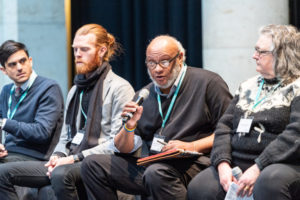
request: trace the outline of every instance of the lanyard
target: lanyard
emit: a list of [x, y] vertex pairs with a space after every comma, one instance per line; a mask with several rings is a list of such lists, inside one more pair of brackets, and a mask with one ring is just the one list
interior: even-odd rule
[[269, 93], [259, 100], [260, 95], [262, 90], [262, 88], [264, 84], [264, 79], [263, 79], [259, 87], [259, 90], [258, 90], [254, 104], [252, 108], [253, 111], [257, 106], [259, 104], [269, 96], [280, 86], [281, 82], [281, 80], [276, 86], [275, 85]]
[[175, 92], [173, 96], [170, 104], [168, 108], [167, 114], [166, 115], [164, 119], [162, 111], [160, 95], [158, 94], [157, 93], [157, 98], [159, 109], [159, 111], [163, 121], [162, 124], [162, 129], [164, 128], [167, 121], [174, 105], [176, 99], [180, 88], [183, 80], [184, 75], [185, 77], [186, 69], [187, 69], [186, 65], [184, 65], [183, 72], [181, 75], [178, 85]]
[[252, 110], [254, 110], [258, 104], [262, 102], [262, 99], [263, 101], [265, 97], [260, 100], [259, 99], [262, 89], [262, 88], [264, 84], [264, 78], [261, 82], [256, 96], [254, 104], [252, 108]]
[[82, 107], [82, 97], [84, 92], [82, 91], [80, 94], [80, 108], [81, 112], [85, 118], [85, 123], [86, 125], [87, 117], [87, 116]]
[[18, 102], [14, 108], [12, 112], [11, 110], [12, 100], [12, 95], [14, 94], [15, 90], [15, 86], [12, 86], [11, 91], [10, 89], [10, 94], [8, 102], [8, 110], [7, 115], [8, 119], [12, 119], [14, 116], [17, 110], [21, 103], [25, 98], [27, 95], [28, 91], [31, 86], [30, 84], [20, 98]]

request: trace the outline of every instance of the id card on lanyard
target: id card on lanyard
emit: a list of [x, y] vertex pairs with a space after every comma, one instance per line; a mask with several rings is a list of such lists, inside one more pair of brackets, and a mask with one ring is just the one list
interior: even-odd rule
[[168, 108], [166, 116], [164, 118], [162, 110], [160, 95], [158, 93], [157, 96], [157, 100], [160, 114], [162, 118], [162, 125], [159, 134], [155, 134], [154, 137], [150, 150], [152, 152], [156, 152], [154, 153], [160, 152], [164, 145], [165, 141], [165, 136], [162, 136], [162, 132], [170, 115], [171, 112], [176, 100], [178, 94], [184, 77], [187, 69], [187, 67], [185, 64], [183, 67], [183, 72], [180, 77], [178, 85], [175, 92], [173, 96], [170, 104]]
[[86, 126], [87, 116], [83, 109], [82, 104], [82, 100], [84, 91], [83, 90], [80, 94], [80, 108], [81, 112], [85, 119], [85, 121], [84, 128], [81, 130], [77, 131], [76, 135], [73, 137], [75, 138], [73, 138], [71, 143], [76, 145], [80, 145], [83, 139], [85, 134], [85, 130]]

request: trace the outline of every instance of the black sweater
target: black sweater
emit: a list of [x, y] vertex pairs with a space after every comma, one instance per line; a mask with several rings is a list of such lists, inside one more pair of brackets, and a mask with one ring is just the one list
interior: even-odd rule
[[[225, 111], [231, 100], [231, 94], [229, 93], [227, 85], [220, 76], [212, 72], [198, 68], [188, 67], [175, 103], [171, 113], [163, 131], [162, 135], [166, 137], [165, 141], [174, 140], [179, 140], [189, 142], [197, 140], [208, 136], [214, 132], [217, 123], [219, 119]], [[146, 141], [152, 141], [154, 134], [160, 131], [162, 123], [162, 117], [160, 116], [158, 108], [157, 95], [154, 88], [154, 84], [152, 83], [146, 86], [150, 91], [149, 97], [144, 101], [143, 106], [144, 110], [141, 118], [138, 123], [137, 129], [135, 133], [139, 135]], [[166, 115], [172, 97], [168, 98], [161, 96], [162, 107], [163, 115]]]
[[[230, 105], [218, 124], [215, 137], [211, 158], [212, 163], [215, 167], [222, 161], [226, 161], [230, 163], [234, 166], [238, 165], [244, 170], [256, 163], [261, 170], [265, 167], [273, 163], [300, 163], [300, 79], [297, 80], [287, 85], [281, 85], [272, 94], [272, 88], [279, 82], [270, 82], [265, 84], [261, 93], [260, 98], [267, 96], [265, 100], [256, 107], [250, 116], [254, 117], [252, 125], [249, 134], [240, 137], [236, 132], [239, 121], [246, 111], [252, 109], [260, 83], [263, 78], [256, 76], [241, 84], [241, 85]], [[259, 127], [259, 123], [265, 128], [265, 132], [261, 136], [261, 142], [258, 142], [259, 133], [253, 127]]]

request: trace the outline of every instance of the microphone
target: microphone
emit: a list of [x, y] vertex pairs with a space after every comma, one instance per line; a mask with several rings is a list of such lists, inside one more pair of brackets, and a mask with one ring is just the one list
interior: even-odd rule
[[[143, 102], [144, 100], [148, 98], [149, 94], [149, 90], [147, 89], [142, 89], [140, 92], [138, 97], [136, 101], [135, 102], [140, 106]], [[127, 113], [126, 116], [124, 116], [122, 120], [123, 122], [124, 123], [125, 123], [132, 118], [132, 117], [134, 113]]]
[[[229, 188], [227, 192], [224, 200], [232, 200], [243, 199], [248, 200], [253, 200], [253, 198], [249, 197], [249, 199], [245, 196], [244, 198], [238, 198], [237, 194], [238, 188], [239, 187], [236, 183], [232, 182], [229, 187]], [[238, 181], [239, 179], [242, 175], [242, 170], [237, 166], [232, 169], [232, 174]]]
[[242, 170], [237, 166], [233, 168], [232, 170], [232, 174], [238, 181], [239, 179], [242, 175]]

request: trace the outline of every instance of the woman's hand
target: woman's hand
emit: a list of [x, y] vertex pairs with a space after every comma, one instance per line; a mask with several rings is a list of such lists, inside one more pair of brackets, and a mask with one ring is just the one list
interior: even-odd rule
[[238, 195], [242, 196], [242, 197], [246, 195], [248, 196], [252, 195], [253, 191], [254, 185], [257, 179], [260, 174], [260, 171], [257, 165], [255, 164], [254, 164], [244, 172], [242, 176], [240, 178], [238, 182], [239, 188], [237, 194], [238, 192]]
[[221, 162], [218, 166], [218, 171], [219, 175], [220, 183], [225, 191], [227, 192], [229, 188], [232, 181], [236, 182], [235, 178], [232, 175], [232, 169], [228, 162]]

